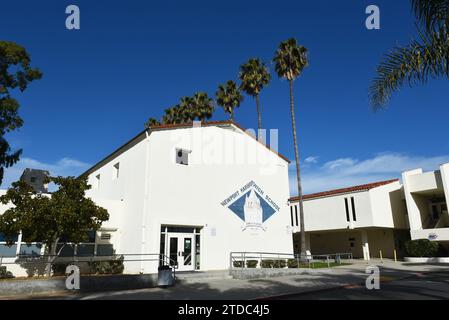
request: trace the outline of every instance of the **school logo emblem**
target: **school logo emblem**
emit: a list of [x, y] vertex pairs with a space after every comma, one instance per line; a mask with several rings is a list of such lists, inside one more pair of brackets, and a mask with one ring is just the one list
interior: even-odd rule
[[257, 185], [252, 181], [243, 187], [224, 200], [221, 204], [229, 209], [234, 214], [241, 219], [245, 223], [241, 226], [242, 231], [248, 230], [266, 230], [264, 223], [279, 210], [279, 206]]

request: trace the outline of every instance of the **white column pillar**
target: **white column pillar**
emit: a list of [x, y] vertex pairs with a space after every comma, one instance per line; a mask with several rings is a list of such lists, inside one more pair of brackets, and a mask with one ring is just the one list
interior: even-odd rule
[[17, 245], [16, 250], [16, 255], [19, 255], [20, 254], [20, 250], [22, 241], [22, 232], [20, 232], [18, 236], [17, 243], [16, 241]]
[[306, 244], [306, 250], [312, 251], [311, 250], [310, 237], [310, 233], [306, 232], [305, 234]]
[[364, 260], [368, 261], [370, 260], [370, 256], [368, 238], [367, 232], [366, 230], [362, 230], [361, 232], [362, 238], [362, 248]]
[[441, 175], [444, 191], [446, 203], [447, 206], [449, 206], [449, 163], [447, 163], [440, 166], [440, 168]]

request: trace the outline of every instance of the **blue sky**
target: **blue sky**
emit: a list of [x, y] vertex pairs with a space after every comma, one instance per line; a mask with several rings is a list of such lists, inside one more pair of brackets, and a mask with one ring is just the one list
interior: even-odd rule
[[[21, 103], [21, 114], [25, 121], [24, 128], [7, 136], [13, 146], [24, 150], [22, 161], [7, 171], [2, 188], [17, 178], [24, 167], [41, 167], [51, 170], [53, 174], [77, 175], [140, 131], [149, 116], [160, 118], [164, 109], [176, 103], [180, 97], [202, 90], [213, 95], [218, 84], [237, 77], [238, 67], [250, 57], [259, 57], [269, 63], [280, 41], [293, 37], [310, 50], [310, 65], [295, 84], [301, 157], [304, 162], [304, 190], [310, 192], [397, 177], [401, 171], [419, 166], [435, 170], [440, 163], [449, 161], [448, 100], [448, 80], [440, 79], [411, 89], [406, 87], [396, 94], [385, 111], [374, 113], [369, 109], [367, 91], [376, 66], [385, 52], [396, 44], [407, 44], [416, 34], [408, 0], [386, 1], [263, 1], [83, 1], [17, 1], [3, 2], [0, 14], [0, 39], [14, 41], [26, 47], [32, 57], [33, 64], [44, 72], [43, 79], [32, 84], [27, 92], [16, 96]], [[294, 160], [289, 111], [288, 83], [277, 79], [271, 64], [273, 80], [261, 95], [263, 127], [279, 129], [279, 151]], [[247, 97], [236, 114], [236, 121], [246, 128], [254, 128], [257, 124], [254, 99]], [[79, 5], [81, 12], [81, 30], [71, 31], [65, 29], [65, 7], [70, 4]], [[381, 12], [381, 30], [365, 29], [365, 8], [371, 4], [379, 5]], [[219, 120], [227, 118], [221, 110], [217, 110], [213, 119]]]

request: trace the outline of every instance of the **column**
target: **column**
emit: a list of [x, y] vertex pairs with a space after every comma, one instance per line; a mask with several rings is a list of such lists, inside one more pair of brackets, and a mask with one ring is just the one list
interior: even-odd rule
[[370, 256], [368, 238], [367, 232], [366, 230], [362, 230], [361, 232], [362, 238], [362, 245], [363, 257], [365, 261], [369, 261], [370, 260]]

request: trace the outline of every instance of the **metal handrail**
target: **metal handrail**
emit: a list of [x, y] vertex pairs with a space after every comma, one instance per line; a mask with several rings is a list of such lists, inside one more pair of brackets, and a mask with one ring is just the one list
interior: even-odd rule
[[55, 258], [50, 263], [51, 265], [63, 263], [85, 263], [100, 262], [115, 261], [119, 258], [123, 257], [123, 262], [159, 262], [159, 264], [164, 266], [168, 265], [172, 270], [174, 278], [176, 278], [176, 270], [178, 266], [177, 262], [164, 254], [159, 253], [135, 254], [116, 254], [106, 256], [90, 255], [84, 255], [80, 256], [76, 255], [72, 256], [66, 256], [46, 254], [32, 255], [20, 254], [13, 256], [0, 256], [0, 266], [5, 265], [13, 265], [19, 263], [20, 258], [27, 262], [47, 264], [49, 263], [48, 258]]
[[[314, 262], [317, 260], [326, 260], [328, 267], [330, 267], [331, 260], [336, 260], [341, 264], [342, 257], [347, 257], [352, 264], [353, 257], [352, 253], [337, 253], [316, 255], [308, 254], [277, 253], [269, 252], [230, 252], [230, 269], [239, 268], [243, 269], [247, 268], [247, 261], [252, 260], [257, 260], [259, 268], [263, 268], [262, 263], [263, 260], [274, 260], [288, 262], [288, 260], [293, 259], [297, 260], [298, 266], [302, 257], [308, 262], [309, 268], [314, 266]], [[239, 267], [234, 267], [234, 262], [238, 262]], [[288, 267], [286, 262], [283, 268]]]

